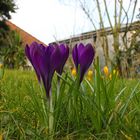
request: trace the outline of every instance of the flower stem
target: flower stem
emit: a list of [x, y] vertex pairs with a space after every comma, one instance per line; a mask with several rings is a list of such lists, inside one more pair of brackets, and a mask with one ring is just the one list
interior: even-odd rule
[[58, 100], [60, 92], [60, 78], [58, 76], [57, 85], [57, 100]]
[[[49, 100], [49, 140], [53, 140], [53, 125], [54, 121], [53, 110], [54, 112], [53, 107], [52, 96], [51, 96], [50, 96]], [[51, 95], [51, 89], [50, 90], [50, 94]]]
[[44, 99], [43, 93], [44, 94], [41, 84], [40, 83], [41, 95], [41, 101], [43, 112], [43, 116], [45, 117], [43, 117], [45, 125], [46, 129], [47, 127], [47, 116], [45, 104]]

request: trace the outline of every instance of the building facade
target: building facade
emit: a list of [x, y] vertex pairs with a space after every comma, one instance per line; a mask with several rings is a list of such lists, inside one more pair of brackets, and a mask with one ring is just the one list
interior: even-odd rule
[[[95, 47], [96, 53], [96, 57], [98, 56], [100, 61], [100, 65], [102, 69], [105, 65], [109, 65], [107, 66], [111, 67], [111, 62], [114, 62], [117, 54], [116, 53], [114, 45], [114, 34], [112, 29], [110, 28], [105, 28], [105, 30], [101, 29], [96, 31], [92, 31], [80, 34], [76, 36], [71, 37], [68, 39], [58, 41], [58, 43], [66, 43], [70, 48], [71, 51], [72, 49], [75, 45], [76, 44], [81, 42], [85, 44], [90, 43]], [[122, 25], [119, 31], [117, 32], [119, 33], [118, 38], [118, 52], [121, 53], [120, 58], [122, 70], [125, 74], [125, 70], [128, 69], [129, 66], [128, 61], [130, 58], [126, 58], [129, 57], [134, 57], [132, 58], [133, 60], [131, 66], [133, 70], [131, 71], [135, 71], [134, 73], [138, 70], [134, 69], [140, 65], [140, 46], [138, 45], [137, 49], [139, 50], [139, 54], [138, 52], [134, 52], [133, 41], [135, 35], [137, 32], [137, 37], [135, 38], [135, 42], [139, 43], [140, 41], [140, 22], [138, 21], [139, 22], [135, 22], [130, 25], [131, 24], [126, 25]], [[109, 63], [106, 62], [107, 49], [108, 49], [108, 53]], [[133, 49], [128, 56], [125, 56], [131, 48]], [[54, 44], [57, 42], [53, 42], [50, 44]]]

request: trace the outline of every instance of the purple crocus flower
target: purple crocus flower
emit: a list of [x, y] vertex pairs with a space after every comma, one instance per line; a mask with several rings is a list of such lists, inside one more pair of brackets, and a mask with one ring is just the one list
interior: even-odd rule
[[64, 64], [65, 66], [66, 61], [68, 58], [69, 54], [69, 50], [68, 46], [64, 45], [65, 44], [61, 44], [56, 46], [57, 47], [59, 47], [61, 54], [61, 62], [58, 68], [56, 69], [57, 73], [61, 75], [63, 70]]
[[60, 60], [61, 56], [60, 49], [57, 47], [53, 47], [55, 46], [50, 45], [47, 47], [44, 46], [44, 45], [33, 42], [30, 46], [26, 45], [25, 51], [26, 55], [33, 66], [37, 75], [38, 79], [41, 84], [42, 81], [45, 88], [47, 97], [49, 98], [50, 94], [51, 83], [53, 75], [56, 69], [57, 69], [61, 62]]
[[72, 55], [74, 63], [76, 67], [77, 73], [78, 71], [78, 66], [80, 69], [80, 84], [83, 79], [84, 75], [90, 66], [92, 62], [95, 55], [95, 51], [91, 44], [88, 44], [84, 46], [85, 45], [81, 43], [78, 45], [76, 44], [72, 51]]

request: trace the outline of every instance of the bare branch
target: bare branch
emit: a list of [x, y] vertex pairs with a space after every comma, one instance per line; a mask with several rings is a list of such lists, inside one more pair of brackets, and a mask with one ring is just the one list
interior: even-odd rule
[[118, 23], [120, 27], [120, 23], [122, 14], [123, 0], [119, 0], [118, 1], [120, 4], [120, 6], [119, 16]]
[[115, 27], [117, 24], [117, 1], [115, 0], [114, 5], [114, 14], [116, 15], [114, 15]]
[[82, 0], [79, 0], [80, 4], [82, 9], [89, 19], [93, 26], [96, 31], [97, 29], [91, 17], [89, 12], [87, 11], [85, 6], [84, 5], [81, 1]]
[[111, 28], [113, 29], [113, 28], [109, 14], [106, 2], [106, 0], [104, 0], [105, 10], [107, 14], [108, 20]]
[[102, 15], [100, 5], [98, 0], [96, 0], [97, 6], [98, 11], [100, 20], [101, 28], [104, 28], [104, 24], [102, 19]]
[[136, 8], [137, 2], [137, 0], [135, 0], [135, 2], [132, 15], [131, 22], [131, 24], [134, 18]]
[[[131, 2], [133, 1], [130, 0], [129, 5], [127, 10], [127, 12], [123, 6], [122, 7], [122, 8], [125, 13], [124, 17], [123, 18], [121, 23], [123, 23], [123, 22], [127, 16], [127, 23], [129, 21], [128, 14], [127, 14], [131, 6]], [[120, 1], [119, 0], [119, 2], [120, 2]]]

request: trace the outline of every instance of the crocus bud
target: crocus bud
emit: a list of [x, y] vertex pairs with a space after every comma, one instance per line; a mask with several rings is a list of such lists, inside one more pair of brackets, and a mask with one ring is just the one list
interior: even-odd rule
[[85, 45], [81, 43], [78, 45], [76, 44], [72, 51], [72, 54], [73, 60], [78, 74], [78, 68], [80, 68], [80, 83], [82, 82], [84, 75], [90, 66], [93, 61], [95, 55], [95, 51], [92, 45], [90, 44]]
[[104, 66], [103, 71], [106, 77], [108, 77], [109, 73], [109, 70], [107, 66]]

